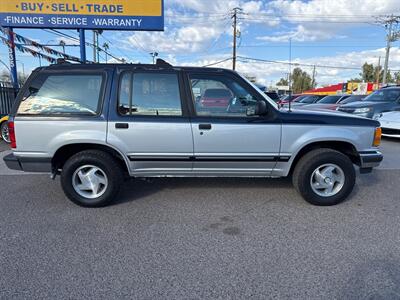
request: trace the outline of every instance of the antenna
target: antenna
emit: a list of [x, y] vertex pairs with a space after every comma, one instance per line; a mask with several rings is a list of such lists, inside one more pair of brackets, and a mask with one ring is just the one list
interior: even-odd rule
[[292, 94], [292, 87], [291, 89], [292, 83], [292, 68], [291, 64], [292, 58], [292, 49], [291, 44], [292, 40], [293, 39], [289, 38], [289, 109], [288, 107], [289, 112], [291, 112], [291, 108]]

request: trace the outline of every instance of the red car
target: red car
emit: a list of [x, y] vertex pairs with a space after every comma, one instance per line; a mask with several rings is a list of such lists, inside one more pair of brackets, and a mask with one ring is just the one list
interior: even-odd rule
[[200, 105], [203, 107], [209, 107], [226, 108], [228, 107], [232, 98], [232, 95], [230, 91], [226, 89], [214, 88], [216, 89], [206, 89], [204, 93], [200, 100]]

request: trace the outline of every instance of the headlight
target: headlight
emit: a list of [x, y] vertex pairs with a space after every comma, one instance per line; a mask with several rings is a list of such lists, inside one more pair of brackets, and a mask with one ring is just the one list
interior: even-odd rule
[[365, 107], [367, 108], [359, 108], [354, 111], [354, 113], [367, 113], [371, 111], [373, 109], [369, 108]]

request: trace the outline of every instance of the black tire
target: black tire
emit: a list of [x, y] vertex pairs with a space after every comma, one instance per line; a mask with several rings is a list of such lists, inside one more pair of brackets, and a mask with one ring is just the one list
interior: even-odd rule
[[[306, 201], [314, 205], [323, 206], [328, 206], [335, 205], [345, 200], [350, 194], [354, 188], [356, 177], [355, 170], [352, 162], [347, 156], [340, 152], [330, 149], [321, 149], [313, 150], [302, 157], [298, 162], [294, 170], [292, 180], [295, 188]], [[344, 183], [337, 193], [331, 196], [322, 196], [315, 192], [310, 181], [315, 170], [320, 167], [328, 164], [333, 164], [341, 168], [344, 174]]]
[[5, 121], [1, 123], [0, 128], [1, 138], [8, 144], [10, 144], [11, 143], [10, 138], [8, 132], [8, 126], [7, 121]]
[[[62, 168], [61, 177], [61, 184], [65, 194], [74, 203], [84, 207], [102, 207], [107, 205], [113, 201], [117, 196], [120, 190], [120, 186], [123, 181], [123, 171], [117, 159], [105, 152], [97, 150], [86, 150], [76, 154], [69, 158]], [[107, 181], [107, 185], [104, 185], [104, 193], [98, 197], [91, 199], [84, 197], [77, 192], [74, 187], [73, 184], [74, 173], [80, 168], [87, 165], [98, 167], [106, 175]]]

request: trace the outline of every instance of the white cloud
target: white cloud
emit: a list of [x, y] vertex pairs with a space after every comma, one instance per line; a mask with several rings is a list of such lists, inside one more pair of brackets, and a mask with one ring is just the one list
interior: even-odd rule
[[[383, 60], [385, 53], [385, 48], [362, 51], [354, 51], [347, 53], [340, 54], [332, 56], [323, 56], [305, 59], [294, 58], [292, 62], [292, 69], [296, 67], [296, 64], [307, 64], [312, 66], [298, 66], [310, 74], [314, 71], [312, 65], [317, 65], [316, 70], [316, 80], [319, 85], [333, 84], [346, 81], [359, 75], [362, 66], [365, 62], [377, 65], [379, 56], [381, 56], [381, 65], [383, 65]], [[266, 63], [251, 61], [243, 61], [239, 60], [237, 63], [237, 70], [239, 73], [251, 75], [256, 77], [259, 83], [268, 85], [272, 82], [274, 83], [282, 77], [285, 77], [289, 70], [288, 64], [270, 63]], [[400, 47], [393, 47], [391, 50], [391, 58], [389, 68], [393, 70], [400, 70]], [[203, 66], [227, 58], [227, 56], [210, 57], [194, 63], [184, 63], [184, 65], [190, 65]], [[218, 67], [227, 68], [231, 68], [233, 63], [229, 60], [217, 65]], [[346, 68], [350, 67], [359, 69], [352, 70], [342, 69], [341, 67]], [[334, 66], [338, 68], [326, 68], [317, 66]], [[288, 63], [288, 61], [283, 62]]]
[[385, 14], [390, 14], [394, 11], [398, 11], [398, 0], [361, 0], [345, 1], [319, 0], [303, 1], [297, 0], [293, 1], [289, 0], [274, 0], [267, 4], [269, 14], [281, 16], [281, 21], [296, 26], [279, 35], [271, 35], [259, 37], [259, 39], [275, 42], [287, 41], [290, 38], [298, 42], [309, 41], [326, 40], [337, 36], [339, 32], [358, 26], [369, 24], [373, 24], [376, 20], [373, 16], [377, 16]]
[[302, 42], [311, 41], [323, 40], [328, 38], [327, 32], [320, 29], [314, 28], [307, 28], [302, 25], [298, 25], [295, 30], [287, 32], [279, 33], [275, 35], [257, 37], [256, 39], [271, 42], [287, 42], [290, 38], [294, 41]]

